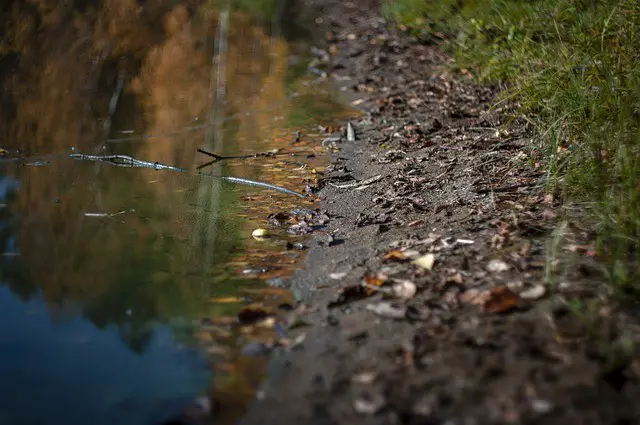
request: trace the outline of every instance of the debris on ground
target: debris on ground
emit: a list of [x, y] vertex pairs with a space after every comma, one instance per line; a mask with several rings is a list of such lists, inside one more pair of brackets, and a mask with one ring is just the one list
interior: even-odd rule
[[[293, 234], [315, 234], [304, 269], [286, 284], [312, 306], [306, 313], [305, 343], [298, 349], [273, 357], [268, 384], [241, 424], [320, 423], [343, 424], [584, 424], [640, 423], [640, 352], [640, 328], [634, 315], [607, 300], [595, 284], [599, 276], [592, 258], [603, 253], [583, 241], [578, 226], [567, 225], [562, 239], [552, 233], [553, 225], [562, 215], [555, 197], [537, 182], [530, 124], [513, 114], [516, 109], [507, 98], [497, 104], [496, 87], [476, 86], [468, 71], [450, 70], [451, 59], [437, 45], [396, 27], [381, 16], [380, 3], [366, 0], [300, 0], [325, 42], [315, 53], [313, 66], [341, 87], [350, 104], [362, 111], [327, 147], [338, 150], [317, 187], [320, 206], [326, 217], [319, 232], [314, 218], [293, 213], [297, 222], [282, 224]], [[340, 244], [323, 243], [323, 232], [340, 235]], [[568, 263], [565, 254], [579, 258], [576, 263]]]

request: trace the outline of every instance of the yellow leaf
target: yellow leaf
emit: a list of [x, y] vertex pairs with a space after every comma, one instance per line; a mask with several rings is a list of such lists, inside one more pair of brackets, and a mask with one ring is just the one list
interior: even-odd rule
[[412, 263], [424, 269], [428, 270], [432, 270], [433, 267], [435, 262], [435, 255], [431, 253], [429, 253], [414, 260]]

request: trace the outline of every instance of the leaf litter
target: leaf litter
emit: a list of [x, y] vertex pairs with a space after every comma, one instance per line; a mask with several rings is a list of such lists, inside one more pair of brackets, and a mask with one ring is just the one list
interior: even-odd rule
[[[558, 353], [552, 337], [536, 315], [537, 307], [545, 308], [546, 287], [542, 282], [542, 268], [532, 266], [544, 261], [544, 245], [535, 233], [536, 221], [526, 222], [535, 215], [550, 218], [551, 214], [530, 207], [548, 197], [527, 186], [514, 187], [529, 182], [521, 177], [526, 168], [512, 162], [531, 140], [524, 128], [503, 130], [511, 121], [507, 104], [504, 113], [489, 109], [493, 99], [491, 89], [474, 88], [446, 73], [425, 74], [418, 57], [440, 60], [436, 48], [392, 31], [383, 30], [382, 38], [371, 37], [360, 28], [385, 27], [381, 21], [359, 17], [368, 13], [353, 2], [336, 2], [343, 11], [353, 6], [353, 11], [331, 36], [331, 43], [339, 44], [336, 55], [327, 55], [327, 73], [342, 77], [330, 61], [350, 53], [367, 72], [355, 75], [353, 89], [368, 113], [358, 124], [358, 148], [364, 152], [356, 161], [339, 155], [333, 166], [337, 174], [327, 176], [327, 186], [346, 186], [337, 191], [334, 215], [342, 207], [350, 212], [340, 223], [341, 230], [356, 248], [349, 251], [351, 266], [368, 270], [361, 282], [336, 290], [332, 288], [348, 277], [337, 272], [328, 275], [327, 291], [334, 296], [328, 307], [346, 307], [331, 312], [331, 321], [317, 332], [331, 348], [318, 364], [304, 365], [320, 376], [327, 396], [315, 401], [319, 410], [333, 412], [337, 423], [354, 423], [345, 406], [362, 415], [377, 415], [373, 421], [440, 422], [519, 422], [531, 412], [545, 414], [561, 402], [546, 403], [555, 383], [570, 375], [562, 363], [567, 353]], [[353, 181], [355, 176], [384, 175], [390, 177], [380, 182]], [[345, 348], [333, 337], [344, 328], [352, 333]], [[406, 67], [382, 74], [386, 61]], [[477, 193], [477, 188], [503, 188], [491, 196]], [[477, 398], [457, 387], [483, 388]], [[351, 196], [364, 200], [364, 207], [351, 208]], [[384, 250], [369, 250], [365, 244], [388, 247]], [[359, 233], [375, 234], [374, 239], [358, 238]], [[335, 370], [336, 378], [326, 377], [325, 369]], [[341, 193], [348, 193], [348, 202], [340, 204]], [[363, 394], [355, 386], [372, 386]], [[368, 192], [355, 192], [356, 188], [369, 186]], [[352, 229], [377, 224], [377, 229]], [[540, 300], [535, 309], [522, 308]], [[306, 393], [293, 384], [294, 394]], [[390, 320], [366, 320], [373, 315]], [[585, 361], [571, 352], [571, 360]], [[566, 395], [556, 392], [559, 400]], [[355, 378], [365, 372], [365, 379]], [[511, 385], [517, 375], [517, 386]]]

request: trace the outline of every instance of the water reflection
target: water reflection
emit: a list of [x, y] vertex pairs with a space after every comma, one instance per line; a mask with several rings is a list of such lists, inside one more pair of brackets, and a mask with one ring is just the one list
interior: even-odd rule
[[[248, 236], [275, 209], [310, 207], [310, 202], [193, 174], [122, 168], [68, 159], [68, 152], [124, 154], [194, 170], [205, 158], [198, 158], [197, 147], [225, 155], [288, 148], [297, 156], [223, 162], [208, 170], [215, 174], [259, 179], [300, 191], [325, 156], [314, 124], [339, 119], [344, 112], [330, 93], [300, 77], [291, 65], [292, 44], [280, 36], [286, 8], [283, 1], [239, 1], [218, 6], [212, 1], [184, 1], [174, 6], [160, 0], [62, 1], [14, 2], [0, 6], [4, 37], [0, 43], [0, 146], [6, 156], [0, 166], [0, 308], [10, 312], [0, 328], [0, 394], [13, 393], [0, 404], [0, 424], [101, 423], [94, 417], [107, 418], [116, 423], [146, 423], [179, 401], [207, 390], [204, 358], [182, 347], [211, 342], [206, 330], [194, 334], [194, 320], [233, 315], [242, 305], [210, 303], [210, 299], [256, 289], [264, 277], [286, 277], [301, 257], [299, 253], [282, 253], [285, 234], [266, 243], [254, 241]], [[244, 399], [253, 391], [261, 365], [239, 357], [232, 332], [224, 337], [227, 348], [216, 350], [231, 372], [215, 389]], [[289, 145], [297, 128], [308, 134], [303, 144]], [[241, 273], [272, 262], [268, 273]], [[270, 27], [256, 25], [256, 18], [270, 22]], [[282, 303], [282, 296], [260, 302]]]

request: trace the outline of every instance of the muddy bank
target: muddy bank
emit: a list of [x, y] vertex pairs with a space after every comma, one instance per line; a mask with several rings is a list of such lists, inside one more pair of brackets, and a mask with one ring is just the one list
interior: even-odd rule
[[318, 186], [321, 205], [331, 219], [325, 232], [315, 237], [305, 267], [289, 284], [303, 300], [293, 314], [310, 326], [297, 331], [305, 340], [294, 349], [274, 352], [269, 376], [242, 424], [324, 423], [587, 424], [638, 423], [640, 412], [634, 403], [640, 395], [637, 321], [605, 298], [598, 272], [569, 215], [564, 215], [562, 238], [553, 236], [562, 212], [560, 202], [538, 185], [544, 170], [532, 147], [532, 133], [525, 122], [513, 116], [514, 105], [496, 103], [496, 90], [474, 86], [469, 71], [452, 73], [447, 66], [450, 59], [437, 47], [395, 30], [380, 15], [379, 5], [365, 0], [352, 2], [309, 0], [303, 4], [317, 15], [318, 31], [326, 37], [313, 65], [338, 82], [364, 115], [354, 122], [356, 141], [338, 141], [332, 164]]

